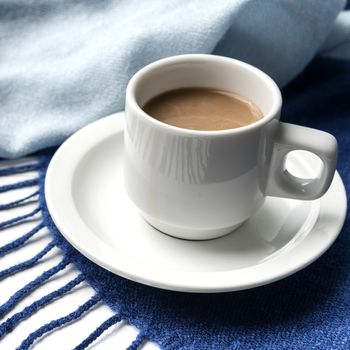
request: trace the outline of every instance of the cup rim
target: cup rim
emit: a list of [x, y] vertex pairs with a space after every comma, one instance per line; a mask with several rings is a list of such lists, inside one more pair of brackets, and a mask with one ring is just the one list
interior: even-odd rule
[[[156, 127], [160, 127], [166, 129], [168, 132], [176, 134], [185, 134], [191, 136], [196, 136], [217, 137], [244, 133], [256, 128], [258, 128], [274, 119], [281, 109], [282, 105], [282, 96], [279, 88], [273, 79], [261, 70], [254, 66], [239, 60], [223, 56], [207, 54], [185, 54], [181, 55], [173, 56], [158, 60], [144, 67], [135, 73], [133, 77], [129, 81], [126, 92], [126, 104], [134, 110], [147, 122]], [[244, 69], [248, 70], [253, 74], [260, 76], [268, 85], [273, 96], [273, 104], [268, 113], [256, 122], [240, 127], [231, 129], [215, 130], [200, 130], [183, 128], [167, 124], [156, 119], [146, 113], [137, 102], [136, 97], [136, 86], [143, 77], [151, 71], [162, 67], [166, 65], [177, 63], [182, 63], [195, 60], [198, 61], [221, 62], [228, 62], [240, 66]]]

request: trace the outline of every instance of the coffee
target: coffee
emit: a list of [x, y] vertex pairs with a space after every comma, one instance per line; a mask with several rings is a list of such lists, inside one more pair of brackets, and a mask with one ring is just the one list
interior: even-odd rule
[[143, 106], [143, 110], [152, 117], [162, 122], [178, 127], [188, 129], [208, 131], [238, 128], [255, 122], [263, 117], [263, 114], [256, 104], [244, 97], [232, 92], [211, 88], [190, 87], [173, 90], [161, 94], [153, 98]]

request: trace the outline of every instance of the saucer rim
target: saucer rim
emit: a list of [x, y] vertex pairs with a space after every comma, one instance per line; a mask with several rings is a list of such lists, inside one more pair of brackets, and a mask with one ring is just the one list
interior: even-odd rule
[[[291, 275], [307, 266], [324, 254], [337, 238], [345, 221], [347, 204], [345, 188], [340, 176], [337, 171], [329, 191], [320, 200], [320, 213], [316, 223], [307, 235], [310, 235], [326, 224], [325, 217], [331, 212], [336, 215], [337, 221], [329, 228], [327, 224], [327, 239], [319, 249], [291, 266], [287, 264], [285, 268], [266, 277], [266, 273], [254, 278], [246, 279], [246, 274], [252, 270], [258, 276], [258, 270], [264, 269], [264, 265], [268, 266], [268, 262], [254, 265], [241, 269], [222, 271], [197, 272], [193, 271], [171, 271], [172, 279], [164, 278], [170, 271], [158, 269], [157, 273], [152, 269], [142, 268], [130, 261], [125, 262], [117, 258], [106, 258], [111, 254], [109, 246], [100, 240], [99, 249], [95, 250], [95, 245], [90, 246], [79, 240], [79, 234], [74, 237], [74, 232], [80, 229], [92, 232], [90, 228], [85, 224], [85, 228], [78, 224], [79, 211], [75, 208], [76, 213], [70, 213], [70, 220], [65, 220], [60, 213], [59, 204], [61, 200], [72, 207], [73, 197], [68, 194], [65, 198], [63, 192], [58, 195], [57, 186], [62, 177], [57, 175], [57, 167], [62, 170], [61, 164], [77, 165], [83, 156], [87, 154], [101, 142], [119, 132], [123, 132], [123, 111], [98, 120], [82, 128], [65, 141], [56, 152], [51, 161], [48, 168], [45, 181], [45, 195], [48, 209], [54, 222], [61, 233], [75, 248], [92, 261], [115, 274], [140, 283], [160, 288], [177, 291], [209, 293], [235, 291], [253, 288], [274, 282]], [[74, 166], [65, 166], [66, 178], [72, 178], [74, 174]], [[337, 199], [331, 206], [328, 202], [336, 195]], [[102, 254], [103, 249], [110, 254]], [[89, 133], [89, 142], [86, 142], [86, 138]], [[305, 238], [299, 245], [305, 244]], [[296, 250], [295, 246], [288, 254]], [[281, 259], [280, 255], [273, 258], [276, 259]], [[232, 272], [235, 277], [232, 280]]]

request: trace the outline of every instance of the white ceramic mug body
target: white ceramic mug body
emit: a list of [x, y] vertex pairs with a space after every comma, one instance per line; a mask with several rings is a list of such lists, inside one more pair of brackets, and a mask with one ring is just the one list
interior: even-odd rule
[[[218, 237], [229, 233], [253, 215], [263, 203], [265, 196], [269, 194], [286, 197], [310, 199], [316, 198], [326, 191], [334, 174], [336, 158], [336, 143], [331, 135], [312, 129], [285, 125], [283, 130], [279, 121], [282, 101], [280, 91], [272, 79], [256, 68], [240, 61], [218, 56], [197, 54], [176, 56], [158, 61], [142, 69], [129, 81], [126, 96], [125, 145], [125, 184], [128, 195], [148, 222], [161, 231], [180, 238], [200, 240]], [[142, 107], [152, 97], [169, 90], [194, 86], [222, 89], [232, 91], [248, 98], [257, 104], [265, 116], [255, 123], [236, 129], [216, 131], [202, 131], [183, 129], [160, 122], [143, 112]], [[285, 154], [294, 149], [306, 149], [314, 152], [322, 158], [325, 170], [318, 179], [314, 180], [304, 186], [289, 174], [282, 171]], [[314, 141], [310, 141], [310, 148], [295, 142], [295, 134], [301, 130], [291, 131], [293, 127], [302, 128]], [[313, 147], [320, 132], [327, 142], [319, 151]], [[282, 140], [284, 153], [275, 145], [279, 136]], [[284, 142], [288, 137], [292, 139], [291, 146]]]

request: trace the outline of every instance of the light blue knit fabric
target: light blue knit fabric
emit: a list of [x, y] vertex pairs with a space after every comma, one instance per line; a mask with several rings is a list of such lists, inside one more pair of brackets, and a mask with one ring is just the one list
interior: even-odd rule
[[331, 31], [328, 36], [321, 49], [319, 53], [324, 56], [335, 58], [346, 59], [350, 59], [350, 11], [343, 11], [337, 17]]
[[[337, 42], [336, 57], [350, 53], [349, 43], [341, 45], [345, 36], [349, 37], [349, 22], [340, 18], [334, 30], [333, 23], [345, 5], [345, 0], [306, 0], [302, 1], [286, 0], [190, 0], [130, 0], [126, 1], [108, 0], [0, 0], [0, 157], [16, 157], [46, 147], [59, 144], [76, 130], [94, 120], [123, 109], [125, 88], [130, 77], [143, 66], [162, 57], [186, 53], [213, 53], [238, 58], [258, 66], [272, 76], [281, 87], [298, 74], [315, 55], [322, 46], [325, 53], [332, 55], [333, 44]], [[324, 42], [331, 31], [331, 36]]]

